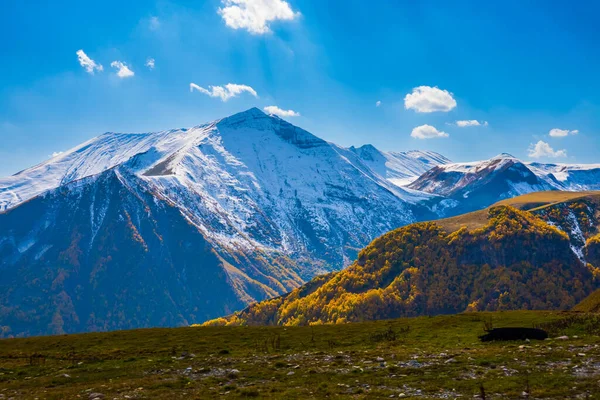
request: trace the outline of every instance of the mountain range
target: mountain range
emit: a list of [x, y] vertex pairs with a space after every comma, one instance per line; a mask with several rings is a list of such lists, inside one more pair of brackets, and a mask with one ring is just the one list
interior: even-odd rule
[[369, 145], [346, 148], [327, 142], [281, 119], [254, 109], [192, 128], [138, 134], [105, 133], [43, 163], [0, 180], [0, 332], [2, 336], [48, 334], [198, 323], [235, 312], [254, 302], [284, 295], [319, 275], [337, 271], [353, 263], [362, 248], [380, 235], [409, 224], [481, 209], [501, 199], [541, 190], [597, 190], [600, 166], [526, 163], [504, 154], [487, 161], [456, 164], [437, 153], [424, 151], [386, 152]]
[[523, 162], [509, 154], [503, 153], [488, 160], [465, 163], [446, 163], [434, 166], [408, 185], [407, 188], [440, 196], [431, 200], [431, 208], [437, 211], [440, 216], [449, 216], [484, 208], [498, 201], [533, 192], [550, 190], [573, 191], [600, 190], [600, 164], [583, 165], [579, 164], [547, 164]]

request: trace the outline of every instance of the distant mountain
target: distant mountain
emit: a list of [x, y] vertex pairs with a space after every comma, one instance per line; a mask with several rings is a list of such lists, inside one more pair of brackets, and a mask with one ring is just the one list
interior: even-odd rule
[[360, 159], [364, 163], [375, 172], [389, 180], [398, 186], [402, 186], [411, 182], [433, 167], [450, 163], [451, 161], [445, 157], [437, 153], [429, 151], [386, 152], [380, 150], [369, 144], [358, 147], [350, 147], [349, 150], [355, 153]]
[[[210, 321], [207, 325], [298, 325], [347, 322], [481, 310], [536, 309], [569, 309], [599, 286], [597, 279], [599, 269], [598, 258], [588, 256], [597, 247], [600, 222], [600, 191], [590, 195], [566, 194], [562, 192], [544, 192], [522, 196], [484, 210], [440, 221], [414, 224], [398, 229], [381, 236], [360, 252], [357, 261], [345, 270], [318, 277], [286, 295], [252, 305], [243, 311], [228, 317]], [[532, 211], [519, 210], [515, 205]]]
[[[318, 274], [343, 268], [354, 260], [359, 250], [381, 233], [433, 215], [426, 208], [414, 204], [432, 196], [401, 188], [390, 182], [353, 150], [333, 145], [281, 119], [252, 108], [243, 113], [192, 128], [140, 134], [107, 133], [32, 168], [0, 180], [0, 278], [0, 325], [5, 335], [24, 335], [188, 324], [227, 314], [252, 302], [283, 294]], [[444, 157], [431, 153], [415, 154], [392, 164], [398, 170], [417, 173]]]
[[538, 176], [544, 179], [558, 190], [576, 191], [593, 190], [600, 190], [600, 164], [544, 164], [535, 162], [531, 162], [526, 165]]
[[410, 184], [406, 188], [433, 194], [439, 196], [430, 200], [430, 206], [439, 216], [449, 216], [484, 208], [498, 201], [533, 192], [551, 190], [568, 190], [573, 191], [596, 190], [600, 189], [600, 165], [581, 165], [525, 163], [505, 152], [488, 160], [476, 162], [462, 163], [449, 163], [438, 165], [430, 169]]

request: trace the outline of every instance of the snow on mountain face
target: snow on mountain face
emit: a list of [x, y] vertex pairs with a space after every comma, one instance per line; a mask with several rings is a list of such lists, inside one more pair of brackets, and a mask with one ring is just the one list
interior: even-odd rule
[[[203, 129], [187, 145], [149, 165], [144, 153], [129, 163], [141, 172], [143, 177], [161, 196], [178, 205], [203, 233], [222, 246], [245, 250], [257, 247], [264, 249], [277, 249], [295, 257], [305, 257], [309, 254], [325, 262], [325, 269], [339, 269], [353, 259], [357, 249], [379, 234], [416, 219], [410, 207], [403, 199], [414, 197], [407, 192], [394, 186], [367, 168], [347, 158], [342, 150], [278, 118], [266, 115], [255, 109], [222, 120]], [[306, 278], [318, 271], [306, 271]]]
[[[140, 159], [135, 168], [139, 172], [159, 159], [170, 165], [177, 157], [181, 158], [185, 151], [200, 143], [203, 137], [215, 129], [215, 122], [188, 129], [178, 129], [152, 133], [106, 133], [38, 165], [6, 178], [0, 178], [0, 212], [9, 209], [42, 193], [81, 178], [94, 175], [124, 163], [136, 156]], [[274, 116], [267, 116], [261, 111], [255, 108], [218, 121], [221, 127], [227, 126], [230, 130], [243, 126], [247, 129], [264, 130], [271, 124], [277, 125], [281, 128], [280, 139], [293, 143], [299, 148], [324, 147], [332, 147], [340, 153], [344, 153], [348, 150], [326, 142]], [[386, 159], [387, 167], [382, 176], [388, 178], [411, 178], [419, 175], [434, 165], [449, 161], [437, 153], [413, 151], [404, 153], [382, 152], [367, 144], [359, 149], [371, 147], [374, 154], [382, 154]], [[382, 171], [366, 156], [359, 158], [357, 169], [367, 164], [376, 174]], [[407, 195], [407, 191], [392, 189], [399, 196]], [[357, 150], [352, 147], [351, 151]]]
[[573, 191], [596, 190], [600, 190], [600, 164], [544, 164], [535, 162], [525, 163], [535, 174], [546, 180], [552, 185], [561, 190]]
[[[106, 133], [46, 162], [0, 181], [0, 210], [6, 210], [47, 191], [112, 168], [123, 168], [146, 182], [152, 191], [173, 203], [208, 237], [223, 247], [242, 249], [266, 248], [292, 255], [311, 254], [324, 261], [327, 269], [338, 269], [350, 262], [356, 250], [381, 233], [417, 219], [407, 201], [414, 203], [425, 197], [395, 186], [368, 167], [352, 152], [329, 143], [276, 117], [270, 116], [255, 108], [221, 120], [192, 128], [140, 134]], [[427, 155], [414, 152], [410, 159], [424, 158], [418, 164], [428, 163]], [[306, 276], [311, 276], [315, 271], [307, 271]], [[404, 168], [410, 170], [406, 162]]]
[[[85, 177], [95, 175], [125, 162], [137, 154], [146, 152], [153, 147], [157, 147], [156, 152], [160, 151], [166, 153], [182, 146], [186, 139], [186, 129], [152, 133], [131, 134], [113, 133], [107, 133], [90, 140], [41, 164], [6, 178], [0, 178], [0, 211], [6, 210], [47, 191]], [[202, 128], [193, 128], [194, 131]]]
[[408, 186], [408, 188], [438, 195], [455, 201], [450, 209], [443, 210], [441, 215], [461, 213], [486, 207], [500, 200], [536, 191], [555, 190], [554, 186], [538, 176], [521, 161], [508, 154], [504, 153], [488, 160], [468, 163], [453, 163], [434, 167]]
[[[167, 324], [192, 323], [239, 309], [250, 302], [286, 292], [319, 273], [341, 268], [353, 261], [359, 250], [376, 237], [399, 226], [434, 216], [426, 207], [440, 215], [484, 207], [502, 198], [561, 185], [584, 186], [596, 169], [572, 166], [526, 165], [506, 153], [485, 162], [454, 164], [436, 152], [382, 152], [369, 145], [346, 149], [327, 142], [274, 116], [252, 109], [224, 119], [187, 129], [135, 134], [106, 133], [52, 159], [0, 181], [0, 293], [0, 312], [0, 326], [6, 319], [26, 317], [21, 326], [27, 327], [27, 313], [37, 313], [41, 303], [48, 318], [59, 313], [66, 327], [72, 324], [79, 329], [107, 329], [156, 325], [156, 320], [144, 319], [149, 305], [143, 303], [150, 293], [159, 293], [169, 302]], [[96, 298], [109, 299], [128, 295], [137, 306], [129, 308], [121, 326], [109, 325], [110, 316], [121, 311], [122, 303], [97, 302]], [[135, 287], [128, 284], [130, 268], [134, 268]], [[47, 320], [41, 320], [38, 333], [46, 333]], [[421, 175], [413, 184], [405, 188], [401, 184]], [[52, 297], [44, 297], [47, 285], [52, 287]], [[161, 291], [162, 282], [169, 282], [169, 291]], [[109, 284], [119, 280], [118, 292]], [[39, 288], [26, 286], [35, 281]]]
[[[435, 168], [425, 174], [417, 181], [406, 187], [444, 196], [452, 196], [461, 191], [472, 191], [473, 187], [485, 183], [493, 176], [505, 174], [503, 177], [510, 188], [506, 193], [500, 193], [504, 198], [541, 190], [562, 190], [573, 191], [600, 190], [600, 164], [546, 164], [534, 162], [523, 162], [509, 154], [503, 153], [488, 160], [464, 163], [448, 163]], [[506, 176], [510, 172], [513, 176]]]
[[[207, 241], [204, 252], [211, 253], [212, 280], [219, 277], [234, 289], [225, 304], [214, 298], [192, 297], [198, 309], [207, 316], [237, 309], [250, 302], [284, 293], [319, 273], [341, 268], [353, 261], [360, 249], [380, 234], [422, 218], [423, 209], [410, 204], [426, 197], [394, 185], [367, 165], [352, 151], [327, 142], [276, 117], [268, 116], [255, 108], [215, 122], [190, 128], [151, 133], [131, 134], [107, 133], [37, 166], [0, 181], [0, 266], [0, 272], [28, 266], [30, 278], [35, 279], [36, 272], [55, 266], [96, 276], [96, 264], [109, 276], [116, 276], [119, 269], [127, 269], [135, 262], [136, 268], [155, 268], [155, 274], [162, 274], [161, 263], [175, 264], [187, 245], [180, 238], [182, 224], [193, 228], [197, 242]], [[65, 294], [75, 303], [66, 313], [83, 315], [89, 307], [74, 300], [86, 298], [68, 290], [90, 279], [72, 272]], [[172, 309], [173, 321], [201, 317], [187, 306]], [[17, 289], [25, 284], [16, 274], [5, 289]], [[122, 242], [108, 242], [112, 227], [118, 228]], [[29, 215], [33, 213], [39, 216], [19, 226], [17, 215]], [[164, 218], [164, 207], [178, 211], [179, 217]], [[170, 297], [192, 298], [177, 291], [175, 283]], [[203, 290], [195, 284], [180, 286], [185, 291]], [[176, 272], [182, 281], [191, 271], [184, 269]], [[110, 315], [109, 310], [97, 309], [94, 315]], [[0, 298], [4, 303], [28, 301]], [[147, 290], [158, 290], [153, 280]], [[188, 268], [206, 268], [201, 263]], [[133, 321], [141, 316], [131, 311]], [[94, 326], [108, 326], [96, 320]], [[171, 244], [165, 243], [166, 238], [174, 238]], [[111, 247], [115, 254], [105, 253]], [[103, 193], [111, 193], [110, 200]]]
[[425, 172], [435, 166], [450, 163], [450, 160], [438, 153], [427, 151], [387, 152], [378, 150], [373, 146], [369, 144], [359, 147], [350, 147], [349, 150], [353, 152], [359, 157], [361, 161], [378, 174], [384, 177], [394, 184], [401, 187], [415, 180]]

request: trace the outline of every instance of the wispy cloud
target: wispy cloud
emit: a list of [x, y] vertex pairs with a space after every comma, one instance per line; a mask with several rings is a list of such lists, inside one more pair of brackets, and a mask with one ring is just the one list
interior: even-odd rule
[[282, 117], [296, 117], [301, 115], [297, 112], [293, 110], [284, 110], [276, 106], [268, 106], [263, 109], [269, 114], [276, 115]]
[[134, 73], [127, 65], [120, 61], [113, 61], [110, 66], [117, 69], [117, 76], [120, 78], [125, 78], [132, 77], [135, 75]]
[[555, 128], [549, 131], [549, 136], [554, 137], [565, 137], [569, 135], [574, 135], [579, 133], [579, 130], [567, 130]]
[[377, 101], [375, 104], [376, 107], [380, 107], [382, 103], [381, 101]]
[[149, 20], [149, 29], [154, 31], [159, 29], [161, 25], [159, 18], [155, 16], [152, 16]]
[[456, 126], [461, 127], [484, 126], [488, 126], [488, 122], [487, 121], [469, 120], [459, 120], [455, 122]]
[[530, 144], [528, 151], [529, 157], [535, 158], [548, 157], [553, 158], [562, 157], [566, 157], [567, 153], [566, 150], [555, 150], [547, 143], [541, 140], [534, 144]]
[[236, 97], [243, 92], [247, 92], [254, 96], [254, 97], [258, 97], [257, 93], [252, 87], [245, 85], [235, 84], [229, 83], [224, 86], [208, 86], [208, 90], [194, 83], [190, 83], [189, 87], [191, 92], [196, 90], [207, 95], [211, 97], [220, 98], [224, 102], [231, 98]]
[[63, 153], [63, 151], [57, 151], [59, 152], [54, 152], [50, 155], [48, 156], [52, 158], [59, 156], [57, 155], [59, 155]]
[[155, 67], [155, 59], [153, 58], [148, 58], [146, 61], [145, 65], [148, 69], [153, 70]]
[[446, 90], [442, 90], [436, 87], [424, 86], [420, 86], [413, 89], [412, 93], [406, 95], [404, 99], [405, 107], [407, 109], [411, 109], [417, 112], [425, 113], [438, 112], [447, 112], [453, 109], [457, 106], [457, 103], [453, 97], [453, 94]]
[[280, 0], [222, 0], [223, 8], [219, 8], [218, 11], [228, 27], [235, 29], [244, 29], [253, 34], [264, 34], [270, 32], [269, 23], [278, 20], [292, 20], [296, 18], [301, 14], [294, 12], [291, 7], [286, 1]]
[[411, 137], [419, 139], [425, 139], [442, 138], [450, 136], [445, 132], [439, 131], [434, 127], [430, 125], [425, 124], [417, 127], [413, 129], [411, 133]]
[[89, 57], [88, 58], [87, 54], [81, 49], [76, 52], [80, 65], [88, 72], [88, 73], [93, 75], [95, 71], [103, 71], [103, 67], [102, 65], [97, 63]]

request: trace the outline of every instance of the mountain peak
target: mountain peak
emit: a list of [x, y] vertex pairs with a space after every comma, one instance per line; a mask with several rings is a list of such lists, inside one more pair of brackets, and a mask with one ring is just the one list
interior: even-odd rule
[[371, 144], [365, 144], [362, 146], [358, 148], [362, 150], [373, 151], [379, 151]]
[[362, 159], [362, 160], [373, 161], [380, 159], [385, 163], [385, 158], [381, 152], [375, 147], [371, 144], [366, 144], [357, 148], [353, 146], [349, 149]]
[[270, 116], [258, 108], [257, 107], [253, 107], [251, 108], [234, 114], [228, 117], [224, 118], [225, 119], [233, 118], [240, 119], [244, 118], [249, 119], [268, 117]]
[[515, 159], [517, 158], [508, 153], [502, 152], [504, 153], [501, 153], [492, 158], [493, 159]]
[[268, 115], [261, 110], [255, 107], [249, 109], [232, 115], [224, 118], [218, 121], [218, 125], [223, 126], [229, 126], [234, 127], [244, 125], [260, 126], [267, 125], [274, 121], [279, 120], [279, 119], [272, 116]]
[[251, 107], [251, 108], [245, 111], [235, 114], [233, 115], [242, 114], [255, 116], [259, 116], [268, 115], [257, 107]]
[[351, 146], [349, 149], [355, 153], [360, 155], [369, 154], [376, 154], [381, 152], [376, 148], [376, 147], [371, 144], [365, 144], [359, 147]]

